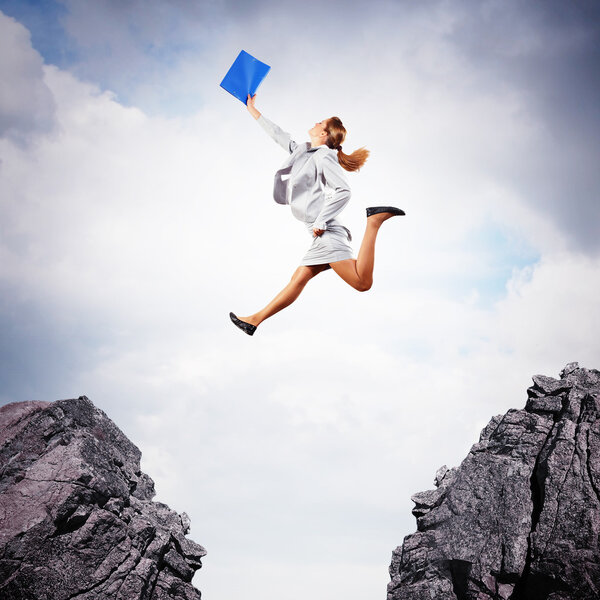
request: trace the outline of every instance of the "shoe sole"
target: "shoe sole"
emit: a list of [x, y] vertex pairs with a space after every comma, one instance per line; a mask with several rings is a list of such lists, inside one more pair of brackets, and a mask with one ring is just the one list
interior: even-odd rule
[[370, 207], [366, 209], [367, 218], [373, 215], [383, 213], [390, 213], [395, 216], [404, 216], [406, 213], [402, 210], [396, 207], [390, 206], [382, 206], [380, 207]]

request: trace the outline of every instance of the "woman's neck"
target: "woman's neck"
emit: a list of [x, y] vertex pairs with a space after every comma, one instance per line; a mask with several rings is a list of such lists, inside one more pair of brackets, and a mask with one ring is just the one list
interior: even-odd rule
[[311, 148], [313, 148], [317, 147], [321, 145], [325, 145], [326, 143], [326, 141], [321, 138], [312, 138], [312, 136], [310, 141], [311, 145]]

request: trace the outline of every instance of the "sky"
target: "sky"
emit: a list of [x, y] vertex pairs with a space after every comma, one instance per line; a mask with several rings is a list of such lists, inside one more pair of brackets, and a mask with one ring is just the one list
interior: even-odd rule
[[[391, 551], [415, 528], [410, 495], [429, 488], [440, 465], [458, 466], [491, 416], [524, 406], [533, 373], [556, 376], [568, 361], [600, 369], [600, 77], [600, 7], [593, 1], [452, 0], [345, 2], [94, 0], [0, 0], [0, 403], [88, 396], [143, 450], [142, 468], [156, 481], [157, 499], [192, 517], [191, 537], [209, 551], [194, 581], [206, 600], [224, 600], [243, 594], [248, 600], [385, 598]], [[367, 294], [354, 291], [329, 270], [312, 281], [294, 305], [266, 322], [249, 338], [230, 324], [229, 311], [247, 315], [259, 309], [285, 285], [311, 242], [302, 225], [272, 199], [272, 176], [286, 157], [237, 101], [218, 85], [241, 48], [272, 66], [257, 95], [256, 107], [301, 142], [315, 121], [340, 115], [348, 131], [344, 151], [365, 146], [372, 152], [364, 168], [349, 176], [353, 198], [341, 217], [359, 246], [368, 205], [399, 205], [408, 215], [385, 222], [377, 242], [375, 284]]]

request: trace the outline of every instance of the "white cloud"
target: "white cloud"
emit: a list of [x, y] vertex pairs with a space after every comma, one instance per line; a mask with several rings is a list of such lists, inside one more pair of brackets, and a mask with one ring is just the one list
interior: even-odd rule
[[[444, 37], [456, 24], [441, 8], [433, 19], [408, 15], [403, 25], [399, 57], [362, 53], [383, 35], [366, 31], [349, 58], [340, 49], [319, 62], [322, 44], [276, 46], [279, 38], [253, 37], [262, 56], [275, 56], [274, 69], [262, 87], [261, 108], [300, 137], [317, 116], [338, 111], [350, 128], [349, 147], [367, 144], [373, 154], [362, 172], [351, 176], [354, 198], [344, 217], [359, 244], [367, 204], [399, 203], [409, 216], [386, 223], [378, 243], [375, 287], [367, 294], [356, 294], [329, 271], [310, 283], [297, 304], [265, 323], [251, 339], [228, 323], [228, 310], [248, 312], [261, 306], [284, 285], [309, 241], [301, 225], [270, 199], [272, 175], [283, 156], [237, 103], [218, 88], [203, 87], [204, 105], [193, 116], [168, 118], [123, 105], [115, 95], [64, 70], [40, 64], [21, 26], [5, 19], [17, 74], [24, 55], [39, 67], [24, 79], [49, 93], [56, 127], [25, 148], [8, 139], [0, 140], [0, 275], [3, 322], [12, 323], [3, 354], [20, 354], [30, 361], [28, 372], [6, 371], [3, 400], [48, 399], [49, 389], [88, 394], [144, 451], [144, 469], [156, 479], [159, 498], [193, 517], [193, 537], [209, 549], [196, 584], [213, 598], [228, 598], [238, 585], [249, 597], [272, 598], [330, 597], [332, 589], [348, 598], [384, 593], [390, 552], [414, 526], [409, 495], [430, 486], [437, 466], [458, 464], [491, 416], [525, 404], [524, 389], [535, 371], [555, 376], [568, 360], [597, 368], [600, 349], [595, 311], [600, 283], [600, 261], [570, 252], [569, 236], [530, 201], [520, 179], [507, 176], [546, 142], [543, 120], [528, 112], [528, 99], [511, 85], [477, 90], [480, 75]], [[216, 74], [232, 49], [225, 42], [205, 58]], [[320, 88], [333, 69], [343, 73], [343, 90]], [[260, 22], [266, 32], [281, 26], [281, 13]], [[43, 335], [52, 340], [52, 352], [36, 352]], [[305, 39], [301, 21], [292, 39]]]
[[52, 95], [43, 81], [42, 68], [43, 62], [39, 54], [31, 46], [29, 31], [13, 19], [0, 12], [0, 79], [2, 83], [0, 90], [0, 137], [8, 135], [21, 141], [32, 133], [47, 130], [52, 126], [54, 109]]

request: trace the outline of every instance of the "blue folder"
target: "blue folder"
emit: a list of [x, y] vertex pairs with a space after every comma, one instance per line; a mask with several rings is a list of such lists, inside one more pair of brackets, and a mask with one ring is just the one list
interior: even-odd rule
[[269, 71], [271, 67], [258, 60], [243, 50], [242, 50], [225, 76], [220, 85], [224, 89], [244, 103], [246, 105], [248, 93], [253, 96], [261, 83]]

